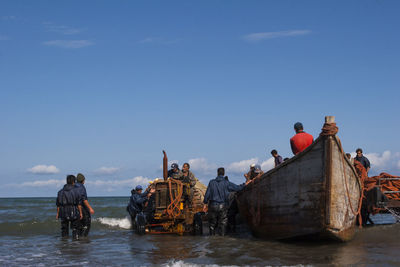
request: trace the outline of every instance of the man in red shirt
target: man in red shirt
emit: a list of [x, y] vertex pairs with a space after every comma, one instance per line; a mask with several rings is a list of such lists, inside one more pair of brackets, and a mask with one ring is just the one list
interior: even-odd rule
[[294, 155], [296, 155], [306, 149], [308, 146], [312, 144], [313, 140], [313, 136], [303, 131], [303, 127], [302, 123], [298, 122], [294, 124], [294, 130], [296, 131], [296, 135], [293, 136], [290, 140], [291, 148]]

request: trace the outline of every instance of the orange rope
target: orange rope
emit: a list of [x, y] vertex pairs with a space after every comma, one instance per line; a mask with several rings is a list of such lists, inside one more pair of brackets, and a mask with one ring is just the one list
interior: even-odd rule
[[[177, 180], [171, 178], [168, 180], [169, 190], [171, 202], [168, 206], [166, 212], [167, 210], [168, 215], [173, 216], [171, 217], [175, 218], [181, 214], [180, 206], [179, 206], [183, 191], [183, 186], [181, 182]], [[177, 184], [177, 191], [178, 191], [177, 195], [173, 196], [172, 191], [172, 181]]]

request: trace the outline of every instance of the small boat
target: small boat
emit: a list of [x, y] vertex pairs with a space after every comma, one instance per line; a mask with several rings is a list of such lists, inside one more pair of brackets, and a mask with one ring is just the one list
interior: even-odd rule
[[362, 196], [362, 184], [354, 167], [343, 151], [340, 140], [336, 135], [337, 129], [333, 116], [327, 116], [325, 120], [324, 128], [320, 136], [308, 147], [303, 151], [267, 172], [249, 184], [236, 195], [240, 214], [247, 222], [253, 234], [257, 237], [272, 239], [286, 239], [310, 237], [321, 239], [333, 239], [343, 241], [351, 240], [355, 233], [357, 217], [360, 211]]

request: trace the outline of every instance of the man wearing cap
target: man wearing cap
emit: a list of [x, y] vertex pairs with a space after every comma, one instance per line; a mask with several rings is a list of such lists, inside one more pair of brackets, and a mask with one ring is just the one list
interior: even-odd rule
[[179, 165], [177, 163], [173, 163], [171, 164], [171, 168], [168, 172], [168, 177], [172, 177], [171, 178], [179, 180], [183, 175], [182, 171], [179, 169]]
[[153, 189], [149, 191], [146, 190], [144, 193], [142, 193], [143, 189], [141, 185], [137, 185], [134, 190], [131, 191], [131, 195], [129, 203], [127, 207], [127, 210], [130, 215], [132, 220], [132, 224], [134, 224], [135, 223], [136, 215], [141, 212], [143, 211], [144, 205], [147, 200], [148, 202], [148, 200], [154, 191]]
[[312, 144], [313, 140], [313, 136], [305, 132], [304, 132], [302, 123], [298, 122], [297, 121], [294, 125], [294, 129], [296, 133], [290, 140], [291, 148], [294, 155], [296, 155], [304, 150], [310, 145]]
[[246, 182], [251, 181], [256, 176], [255, 171], [255, 164], [251, 164], [250, 167], [250, 171], [249, 169], [248, 173], [244, 174], [245, 179], [246, 177]]
[[85, 177], [82, 173], [78, 173], [76, 179], [77, 179], [77, 183], [75, 185], [76, 189], [78, 192], [80, 196], [80, 200], [82, 208], [82, 212], [83, 218], [80, 220], [79, 235], [84, 237], [88, 236], [90, 230], [91, 224], [91, 214], [94, 214], [94, 211], [88, 201], [86, 189], [84, 185], [85, 181]]

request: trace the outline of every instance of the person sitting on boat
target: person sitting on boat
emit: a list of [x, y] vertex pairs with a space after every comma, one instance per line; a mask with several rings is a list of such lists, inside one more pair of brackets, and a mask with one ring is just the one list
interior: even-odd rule
[[283, 161], [282, 157], [278, 154], [277, 150], [273, 149], [271, 152], [271, 154], [274, 158], [275, 167], [282, 163]]
[[364, 156], [363, 155], [363, 150], [360, 148], [359, 147], [356, 151], [357, 156], [356, 154], [355, 160], [359, 161], [364, 167], [366, 169], [367, 175], [370, 169], [370, 161]]
[[220, 227], [220, 231], [221, 235], [225, 235], [228, 219], [229, 192], [233, 192], [242, 190], [245, 184], [237, 185], [229, 181], [225, 177], [225, 172], [224, 168], [218, 168], [217, 172], [218, 176], [210, 181], [205, 194], [203, 203], [205, 204], [203, 210], [204, 212], [208, 212], [210, 235], [215, 235], [216, 226]]
[[179, 165], [177, 163], [173, 163], [171, 164], [171, 168], [168, 172], [168, 177], [172, 177], [171, 178], [179, 180], [182, 176], [182, 173], [180, 169], [179, 170]]
[[253, 180], [256, 179], [260, 178], [264, 173], [261, 169], [261, 167], [258, 163], [257, 165], [256, 163], [254, 172], [256, 176], [253, 178]]
[[256, 176], [255, 171], [255, 164], [251, 164], [250, 167], [250, 171], [249, 169], [248, 173], [244, 174], [245, 179], [246, 177], [246, 182], [248, 182], [252, 180]]
[[134, 224], [136, 217], [137, 214], [143, 211], [144, 206], [152, 194], [154, 189], [150, 190], [147, 190], [143, 193], [142, 194], [143, 189], [141, 185], [137, 185], [134, 190], [131, 191], [131, 195], [129, 203], [127, 207], [127, 210], [130, 215], [132, 220], [132, 224]]
[[297, 121], [294, 125], [294, 129], [296, 133], [290, 140], [291, 148], [294, 155], [296, 155], [304, 150], [313, 143], [313, 136], [305, 132], [304, 132], [302, 123], [298, 122]]

